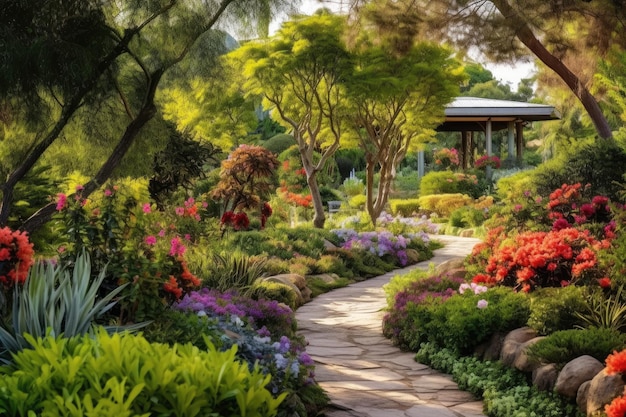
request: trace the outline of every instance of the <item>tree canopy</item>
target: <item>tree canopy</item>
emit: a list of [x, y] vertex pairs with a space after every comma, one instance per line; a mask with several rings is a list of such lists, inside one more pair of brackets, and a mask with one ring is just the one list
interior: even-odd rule
[[[1, 103], [5, 136], [2, 147], [11, 152], [12, 160], [2, 167], [6, 180], [2, 185], [2, 205], [0, 209], [0, 224], [6, 224], [12, 206], [15, 187], [71, 125], [78, 122], [79, 110], [89, 108], [99, 113], [100, 106], [105, 105], [111, 110], [105, 123], [119, 123], [120, 129], [101, 139], [109, 146], [108, 156], [84, 186], [83, 196], [88, 196], [111, 176], [142, 131], [158, 113], [155, 95], [165, 75], [182, 62], [200, 39], [215, 36], [224, 38], [224, 33], [216, 30], [216, 25], [250, 22], [255, 18], [271, 16], [288, 2], [281, 0], [235, 0], [205, 1], [129, 0], [120, 2], [64, 1], [53, 0], [44, 2], [27, 0], [18, 2], [4, 1], [0, 4], [0, 53], [3, 57], [0, 67], [0, 89], [3, 93]], [[54, 211], [54, 205], [49, 203], [21, 226], [29, 231], [35, 229], [47, 220]], [[204, 63], [195, 67], [209, 66], [220, 50], [204, 48]]]

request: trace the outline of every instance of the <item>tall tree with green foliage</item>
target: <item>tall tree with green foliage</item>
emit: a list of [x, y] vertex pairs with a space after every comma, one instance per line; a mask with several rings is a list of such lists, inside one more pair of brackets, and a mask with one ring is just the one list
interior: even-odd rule
[[[459, 93], [459, 86], [466, 76], [459, 62], [451, 57], [451, 51], [432, 43], [414, 41], [412, 34], [393, 30], [386, 33], [365, 30], [369, 13], [364, 13], [365, 20], [354, 46], [355, 65], [352, 74], [346, 77], [346, 81], [353, 126], [359, 137], [359, 145], [365, 151], [366, 167], [366, 208], [373, 224], [386, 206], [397, 169], [409, 150], [415, 150], [418, 143], [432, 139], [436, 127], [443, 121], [445, 106]], [[374, 190], [375, 174], [379, 174], [378, 186]]]
[[[121, 109], [117, 116], [126, 125], [116, 144], [111, 137], [111, 151], [107, 159], [84, 187], [83, 196], [88, 196], [110, 177], [143, 129], [158, 112], [155, 95], [165, 75], [178, 65], [199, 42], [208, 38], [224, 38], [224, 34], [214, 30], [218, 23], [250, 21], [256, 17], [265, 17], [284, 2], [280, 0], [228, 0], [199, 2], [192, 0], [93, 1], [89, 0], [13, 1], [0, 1], [0, 75], [1, 105], [5, 130], [13, 130], [9, 141], [16, 157], [10, 167], [4, 169], [7, 174], [1, 190], [0, 224], [6, 224], [10, 214], [15, 187], [35, 165], [73, 120], [78, 110], [85, 106], [98, 106], [103, 96], [116, 97]], [[54, 203], [40, 209], [21, 226], [27, 230], [35, 230], [48, 220], [54, 211]], [[215, 56], [221, 51], [205, 50], [207, 57]], [[26, 122], [16, 124], [17, 118]]]
[[[426, 1], [401, 1], [395, 3], [394, 8], [411, 10], [419, 13], [410, 30], [447, 39], [467, 51], [471, 48], [477, 48], [489, 58], [497, 61], [512, 60], [534, 56], [554, 72], [577, 98], [584, 107], [600, 137], [609, 138], [612, 134], [612, 127], [600, 106], [599, 99], [591, 94], [589, 84], [599, 58], [606, 57], [611, 48], [618, 48], [622, 50], [626, 47], [626, 32], [624, 25], [626, 18], [626, 9], [622, 1], [604, 0], [585, 1], [537, 0], [518, 1], [508, 0], [430, 0]], [[387, 6], [378, 10], [380, 24], [398, 26], [390, 16], [394, 9]]]
[[[247, 79], [244, 87], [249, 94], [262, 95], [265, 108], [271, 109], [281, 123], [288, 128], [297, 142], [311, 195], [315, 214], [313, 221], [315, 227], [322, 228], [325, 221], [325, 212], [316, 177], [339, 147], [343, 129], [342, 107], [344, 98], [342, 75], [351, 64], [343, 40], [345, 21], [343, 17], [322, 13], [311, 17], [299, 18], [285, 23], [276, 35], [266, 40], [251, 41], [229, 54], [235, 66], [243, 66], [243, 72]], [[314, 151], [321, 151], [321, 158], [314, 160]]]

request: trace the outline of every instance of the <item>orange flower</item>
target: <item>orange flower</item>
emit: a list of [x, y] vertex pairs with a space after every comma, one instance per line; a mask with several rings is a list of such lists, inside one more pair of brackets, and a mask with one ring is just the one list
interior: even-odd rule
[[174, 295], [174, 296], [177, 300], [181, 298], [182, 296], [182, 289], [178, 287], [178, 282], [174, 276], [170, 276], [169, 282], [165, 282], [163, 286], [164, 290]]
[[615, 351], [606, 358], [606, 374], [611, 375], [618, 373], [626, 371], [626, 349], [619, 352]]
[[623, 397], [618, 397], [613, 400], [610, 404], [606, 405], [604, 410], [608, 417], [622, 417], [626, 416], [626, 396], [621, 396]]

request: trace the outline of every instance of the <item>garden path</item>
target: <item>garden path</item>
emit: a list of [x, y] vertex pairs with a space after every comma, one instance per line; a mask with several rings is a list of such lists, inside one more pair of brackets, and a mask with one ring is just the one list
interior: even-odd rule
[[296, 315], [300, 334], [306, 337], [308, 342], [307, 351], [316, 362], [316, 379], [332, 400], [325, 416], [331, 417], [482, 417], [482, 402], [474, 399], [471, 394], [460, 390], [450, 376], [433, 370], [425, 365], [415, 362], [413, 353], [401, 351], [382, 335], [382, 310], [386, 305], [384, 292], [382, 286], [394, 276], [416, 268], [427, 269], [431, 263], [437, 265], [447, 260], [468, 255], [478, 239], [439, 235], [434, 238], [443, 242], [446, 246], [435, 251], [435, 256], [430, 260], [399, 270], [320, 295], [297, 310]]

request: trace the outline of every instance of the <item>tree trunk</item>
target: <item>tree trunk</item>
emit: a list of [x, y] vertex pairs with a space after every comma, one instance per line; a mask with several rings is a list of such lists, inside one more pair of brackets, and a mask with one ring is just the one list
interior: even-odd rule
[[[150, 78], [148, 89], [142, 107], [136, 116], [127, 127], [122, 137], [115, 148], [112, 153], [102, 166], [96, 175], [86, 184], [85, 184], [80, 196], [87, 197], [96, 190], [100, 188], [110, 177], [123, 158], [146, 123], [152, 119], [156, 113], [156, 107], [154, 103], [154, 97], [156, 90], [164, 71], [161, 69], [153, 73]], [[22, 224], [20, 228], [21, 229], [31, 233], [41, 227], [50, 220], [55, 211], [56, 203], [52, 202], [42, 208], [35, 213]]]
[[375, 170], [377, 162], [375, 160], [374, 156], [370, 154], [366, 154], [366, 209], [373, 225], [375, 228], [378, 216], [374, 214], [375, 210], [374, 203], [375, 205], [374, 197], [373, 188]]
[[560, 60], [546, 49], [544, 45], [538, 40], [528, 25], [524, 23], [523, 19], [511, 6], [507, 0], [491, 0], [505, 18], [512, 20], [517, 26], [516, 34], [519, 40], [542, 62], [556, 73], [565, 83], [580, 101], [591, 118], [600, 137], [607, 139], [612, 137], [612, 132], [608, 122], [602, 112], [597, 101], [574, 73]]
[[314, 210], [314, 214], [313, 223], [314, 227], [322, 229], [325, 223], [325, 210], [321, 196], [319, 186], [317, 180], [317, 172], [313, 171], [310, 175], [307, 169], [307, 182], [312, 198], [312, 202]]

